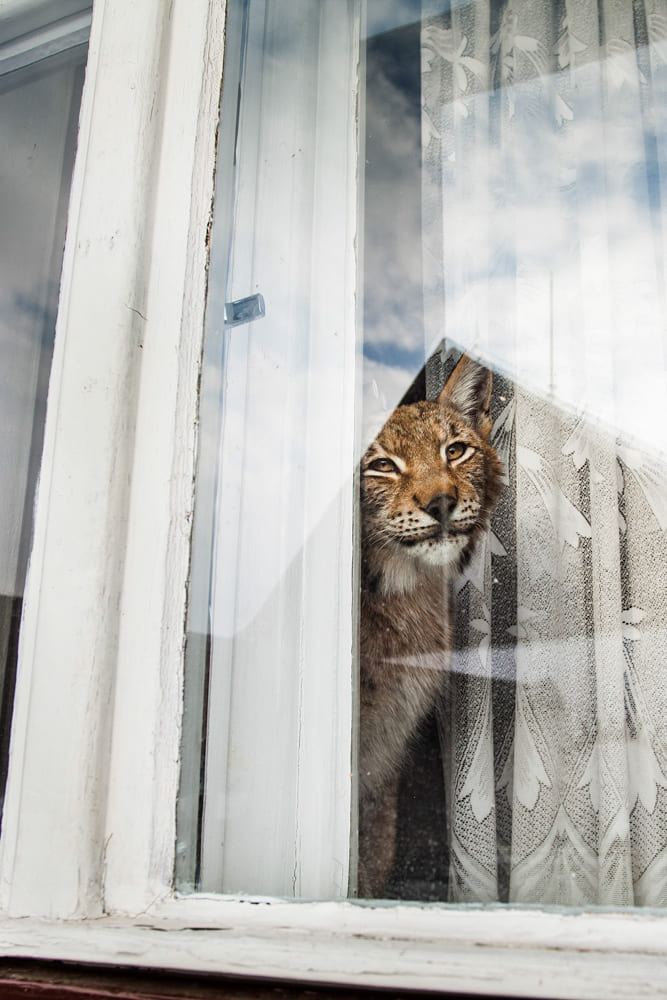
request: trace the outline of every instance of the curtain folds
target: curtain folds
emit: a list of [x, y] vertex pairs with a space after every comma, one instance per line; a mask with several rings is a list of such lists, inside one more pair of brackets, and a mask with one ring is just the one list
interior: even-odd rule
[[[667, 906], [667, 376], [666, 372], [667, 14], [659, 0], [478, 1], [431, 18], [426, 8], [422, 31], [424, 302], [427, 343], [445, 337], [488, 359], [496, 371], [493, 440], [506, 466], [507, 485], [487, 542], [457, 587], [458, 643], [451, 694], [441, 719], [451, 831], [451, 901]], [[451, 353], [443, 346], [443, 369]]]

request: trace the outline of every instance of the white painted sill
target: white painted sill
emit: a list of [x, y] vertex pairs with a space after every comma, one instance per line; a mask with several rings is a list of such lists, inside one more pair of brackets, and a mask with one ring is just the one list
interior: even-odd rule
[[0, 920], [0, 952], [5, 958], [67, 960], [86, 963], [366, 987], [443, 991], [473, 995], [581, 998], [597, 997], [618, 998], [659, 997], [667, 996], [667, 955], [664, 917], [654, 912], [561, 912], [509, 907], [455, 907], [326, 902], [300, 903], [250, 899], [243, 901], [209, 897], [191, 897], [169, 902], [138, 918], [106, 917], [91, 921], [48, 921], [29, 918]]

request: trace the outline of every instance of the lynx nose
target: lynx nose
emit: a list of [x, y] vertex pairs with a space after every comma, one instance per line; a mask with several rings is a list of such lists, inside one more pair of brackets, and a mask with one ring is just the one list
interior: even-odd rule
[[426, 512], [444, 526], [456, 504], [457, 500], [457, 495], [453, 492], [437, 494], [425, 508]]

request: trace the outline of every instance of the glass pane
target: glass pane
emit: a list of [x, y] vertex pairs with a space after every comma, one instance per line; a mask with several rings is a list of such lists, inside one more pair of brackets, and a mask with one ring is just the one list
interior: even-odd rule
[[[0, 132], [3, 138], [0, 154], [0, 488], [2, 497], [0, 505], [0, 789], [4, 792], [7, 764], [21, 606], [31, 542], [33, 502], [41, 455], [48, 383], [52, 354], [70, 179], [73, 161], [85, 55], [80, 46], [68, 53], [60, 53], [57, 60], [29, 64], [0, 77]], [[6, 33], [12, 25], [2, 25]]]
[[221, 891], [259, 891], [280, 895], [346, 895], [350, 826], [352, 550], [340, 541], [351, 538], [353, 506], [357, 170], [355, 114], [359, 73], [359, 12], [357, 2], [252, 0], [229, 4], [222, 117], [201, 403], [201, 430], [188, 628], [183, 763], [179, 809], [179, 875], [182, 885]]
[[[370, 0], [345, 23], [361, 42], [359, 75], [340, 61], [341, 30], [320, 17], [326, 3], [282, 4], [296, 16], [277, 45], [269, 3], [245, 5], [235, 51], [241, 52], [238, 144], [227, 149], [222, 248], [212, 259], [188, 648], [182, 812], [179, 826], [182, 884], [217, 890], [336, 896], [346, 878], [350, 894], [437, 901], [660, 906], [667, 904], [667, 704], [661, 669], [667, 655], [666, 274], [667, 20], [652, 4], [627, 0], [576, 3], [490, 0]], [[357, 308], [356, 350], [339, 370], [313, 349], [312, 316], [345, 300], [352, 286]], [[326, 530], [339, 544], [331, 559], [321, 558], [301, 498], [322, 481], [356, 502], [356, 522], [338, 513]], [[276, 150], [298, 161], [305, 92], [309, 94], [311, 172], [266, 186]], [[220, 333], [223, 303], [263, 293], [267, 316]], [[326, 837], [337, 809], [352, 811], [341, 878], [312, 876], [342, 854], [339, 836]], [[290, 269], [309, 309], [298, 314], [295, 284], [270, 288], [263, 261]], [[282, 882], [252, 857], [282, 855]], [[329, 266], [341, 254], [351, 261], [356, 287]], [[333, 204], [325, 225], [315, 190], [320, 177]], [[359, 135], [342, 127], [345, 87], [351, 122], [361, 110]], [[332, 156], [346, 135], [358, 169]], [[313, 264], [319, 222], [331, 253]], [[335, 222], [356, 219], [351, 245]], [[338, 406], [334, 420], [321, 387], [332, 387]], [[347, 744], [342, 725], [358, 707]], [[230, 844], [248, 835], [246, 857]], [[330, 77], [323, 68], [329, 56], [340, 68]], [[313, 556], [316, 578], [302, 569]]]

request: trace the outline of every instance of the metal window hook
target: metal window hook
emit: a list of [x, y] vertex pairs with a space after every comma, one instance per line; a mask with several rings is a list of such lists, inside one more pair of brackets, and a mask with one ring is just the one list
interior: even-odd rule
[[225, 303], [224, 310], [224, 317], [225, 327], [234, 327], [252, 322], [265, 316], [266, 312], [264, 299], [261, 293], [256, 294], [230, 302]]

